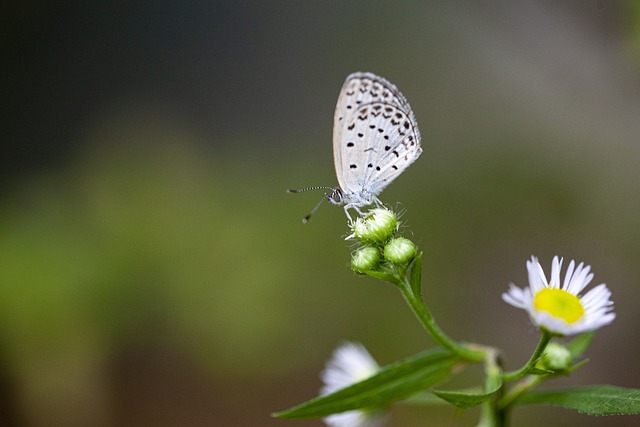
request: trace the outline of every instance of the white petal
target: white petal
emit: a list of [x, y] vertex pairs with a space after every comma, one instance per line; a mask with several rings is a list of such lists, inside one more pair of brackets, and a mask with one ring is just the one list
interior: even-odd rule
[[515, 307], [520, 308], [526, 308], [528, 299], [526, 295], [530, 291], [519, 288], [512, 283], [508, 291], [502, 294], [502, 299], [507, 303]]
[[564, 320], [557, 318], [546, 312], [542, 311], [537, 311], [532, 315], [532, 319], [535, 324], [546, 329], [551, 332], [562, 335], [567, 335], [571, 334], [571, 325], [567, 324]]
[[547, 286], [547, 280], [543, 270], [536, 258], [532, 256], [532, 260], [527, 262], [527, 267], [529, 275], [529, 282], [531, 290], [534, 294]]
[[[336, 349], [321, 374], [324, 385], [319, 394], [324, 395], [332, 393], [364, 379], [374, 374], [379, 370], [379, 366], [363, 345], [352, 342], [345, 342]], [[322, 419], [329, 427], [380, 427], [386, 420], [386, 412], [379, 410], [366, 411], [360, 410], [354, 410], [328, 416]]]
[[333, 414], [324, 418], [323, 420], [329, 427], [379, 427], [383, 425], [386, 419], [386, 417], [383, 412], [365, 412], [357, 410], [355, 411], [349, 411], [337, 414]]
[[611, 293], [608, 289], [605, 284], [600, 284], [588, 292], [581, 298], [581, 302], [586, 312], [590, 312], [599, 309], [598, 308], [612, 305], [612, 303], [609, 299]]
[[364, 379], [374, 374], [379, 368], [378, 364], [368, 352], [365, 347], [358, 343], [346, 342], [336, 349], [321, 374], [321, 378], [325, 385], [320, 392], [322, 395], [332, 393]]
[[588, 285], [589, 281], [586, 280], [590, 270], [589, 264], [583, 267], [584, 263], [580, 263], [577, 268], [573, 276], [567, 291], [575, 295], [576, 295], [581, 291]]
[[562, 288], [563, 289], [568, 291], [570, 280], [573, 274], [575, 266], [575, 261], [571, 260], [568, 266], [564, 281]]
[[593, 322], [592, 329], [596, 329], [609, 324], [614, 321], [616, 317], [615, 313], [607, 313], [607, 314], [599, 316], [599, 318]]
[[552, 263], [551, 276], [551, 282], [549, 283], [550, 287], [557, 288], [561, 287], [560, 286], [560, 271], [562, 264], [563, 260], [558, 258], [558, 256], [554, 256]]

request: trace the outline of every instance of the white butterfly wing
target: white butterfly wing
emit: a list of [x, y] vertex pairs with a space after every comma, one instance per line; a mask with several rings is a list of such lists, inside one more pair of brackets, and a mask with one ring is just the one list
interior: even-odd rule
[[371, 73], [354, 73], [347, 77], [339, 96], [334, 118], [334, 133], [333, 137], [334, 161], [338, 182], [345, 195], [357, 197], [364, 193], [376, 195], [419, 157], [422, 151], [420, 144], [420, 135], [415, 117], [407, 101], [394, 85], [382, 78]]

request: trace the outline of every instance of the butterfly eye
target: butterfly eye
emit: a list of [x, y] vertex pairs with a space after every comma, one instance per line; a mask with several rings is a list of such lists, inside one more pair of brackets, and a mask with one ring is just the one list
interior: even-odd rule
[[343, 203], [343, 194], [340, 188], [334, 188], [331, 193], [327, 196], [329, 200], [332, 204], [339, 205]]

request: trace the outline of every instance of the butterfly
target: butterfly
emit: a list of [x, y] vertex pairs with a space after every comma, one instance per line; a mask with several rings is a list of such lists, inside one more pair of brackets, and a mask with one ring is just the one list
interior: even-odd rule
[[333, 141], [334, 164], [339, 187], [334, 188], [321, 186], [289, 191], [294, 193], [321, 188], [331, 190], [302, 221], [307, 221], [326, 199], [333, 205], [344, 205], [345, 212], [350, 221], [349, 209], [353, 209], [362, 215], [360, 208], [373, 204], [382, 205], [378, 196], [386, 186], [399, 176], [402, 172], [418, 158], [422, 152], [420, 134], [415, 116], [407, 100], [394, 85], [387, 80], [370, 72], [355, 72], [346, 78], [339, 95], [334, 116]]

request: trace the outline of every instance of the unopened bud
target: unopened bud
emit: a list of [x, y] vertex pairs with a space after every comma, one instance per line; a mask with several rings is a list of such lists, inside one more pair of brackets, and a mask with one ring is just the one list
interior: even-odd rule
[[550, 342], [543, 355], [538, 363], [541, 368], [554, 371], [565, 370], [571, 367], [573, 362], [573, 358], [569, 350], [562, 345], [554, 342]]
[[385, 260], [394, 264], [404, 264], [410, 262], [415, 257], [417, 250], [415, 244], [408, 239], [401, 237], [391, 239], [384, 248], [384, 256]]
[[353, 235], [360, 241], [364, 243], [385, 243], [397, 231], [398, 223], [395, 213], [385, 208], [375, 208], [368, 213], [364, 218], [357, 218], [352, 227]]
[[366, 246], [359, 249], [353, 253], [351, 261], [351, 267], [355, 272], [359, 273], [363, 273], [369, 270], [372, 270], [376, 268], [380, 260], [380, 253], [378, 249], [374, 247], [370, 246]]

